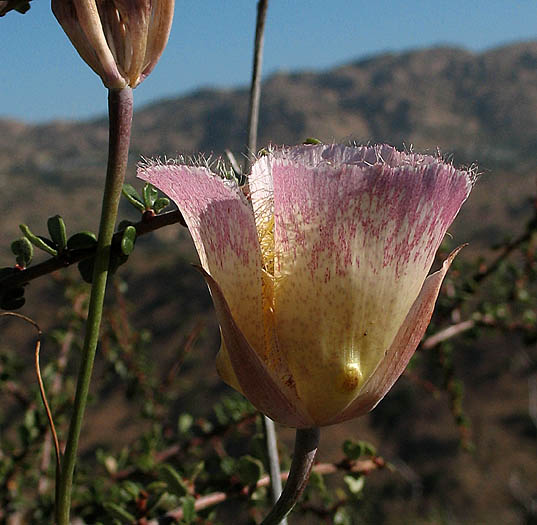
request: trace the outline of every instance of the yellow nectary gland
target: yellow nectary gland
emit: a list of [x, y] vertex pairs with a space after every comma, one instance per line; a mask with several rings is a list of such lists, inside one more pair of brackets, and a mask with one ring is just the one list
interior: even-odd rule
[[339, 376], [336, 381], [337, 388], [342, 392], [353, 392], [359, 387], [362, 382], [363, 378], [363, 374], [361, 370], [359, 365], [355, 363], [350, 363], [345, 365]]

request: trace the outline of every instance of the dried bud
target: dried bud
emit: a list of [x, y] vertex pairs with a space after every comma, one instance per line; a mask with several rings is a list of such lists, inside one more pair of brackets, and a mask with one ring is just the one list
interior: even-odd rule
[[9, 11], [14, 10], [18, 11], [19, 13], [23, 13], [27, 12], [30, 8], [30, 0], [0, 0], [0, 17], [8, 13]]
[[173, 17], [174, 0], [52, 0], [52, 9], [57, 19], [82, 58], [101, 78], [106, 86], [110, 88], [136, 87], [152, 71], [164, 49], [167, 42]]

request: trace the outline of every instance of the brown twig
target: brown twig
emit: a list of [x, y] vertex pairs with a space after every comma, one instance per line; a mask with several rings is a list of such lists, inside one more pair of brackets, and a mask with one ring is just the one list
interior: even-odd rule
[[38, 384], [41, 397], [49, 424], [54, 443], [56, 456], [56, 486], [60, 475], [61, 463], [61, 454], [57, 435], [53, 419], [52, 413], [49, 406], [46, 395], [44, 385], [41, 374], [39, 357], [40, 357], [41, 338], [42, 332], [38, 324], [27, 316], [14, 312], [6, 312], [0, 313], [0, 317], [11, 316], [22, 320], [32, 325], [36, 330], [38, 335], [35, 347], [34, 360], [35, 367]]
[[[58, 358], [57, 369], [50, 390], [51, 395], [55, 396], [59, 394], [63, 385], [63, 373], [67, 365], [68, 357], [70, 349], [75, 337], [73, 325], [71, 326], [66, 333], [64, 339], [60, 348], [60, 352]], [[50, 459], [50, 449], [53, 442], [56, 446], [58, 439], [54, 440], [51, 430], [49, 429], [45, 438], [40, 468], [43, 473], [47, 471]], [[38, 488], [38, 492], [42, 494], [42, 493], [46, 492], [48, 485], [48, 478], [44, 475], [39, 481]]]
[[533, 373], [528, 378], [528, 412], [530, 419], [534, 426], [537, 430], [537, 373]]
[[533, 229], [529, 228], [523, 234], [503, 246], [501, 252], [486, 269], [476, 272], [473, 278], [474, 282], [479, 283], [495, 272], [502, 262], [516, 249], [521, 245], [530, 240], [533, 234], [535, 233]]
[[476, 321], [470, 319], [447, 327], [426, 338], [422, 343], [421, 346], [424, 350], [429, 350], [441, 343], [473, 328], [476, 326]]

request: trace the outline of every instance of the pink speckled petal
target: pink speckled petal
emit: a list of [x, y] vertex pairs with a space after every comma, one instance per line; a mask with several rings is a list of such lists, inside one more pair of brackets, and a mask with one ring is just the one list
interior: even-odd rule
[[369, 146], [348, 146], [337, 144], [323, 144], [319, 145], [303, 145], [273, 150], [272, 157], [284, 159], [303, 166], [310, 167], [352, 165], [363, 168], [371, 167], [376, 164], [381, 164], [393, 167], [399, 167], [405, 164], [412, 165], [438, 163], [439, 159], [430, 155], [400, 152], [392, 146], [384, 144]]
[[[90, 66], [100, 75], [105, 85], [110, 88], [121, 88], [126, 86], [126, 82], [119, 72], [115, 59], [106, 40], [96, 1], [71, 0], [67, 0], [66, 3], [74, 3], [76, 10], [78, 23], [84, 34], [87, 42], [81, 38], [72, 39], [70, 34], [66, 31], [72, 42], [84, 59], [86, 55], [95, 54], [96, 60], [87, 61]], [[98, 65], [96, 70], [94, 66], [96, 62]], [[57, 19], [61, 22], [60, 18]]]
[[[261, 258], [253, 214], [251, 208], [235, 185], [214, 175], [205, 168], [171, 164], [167, 165], [155, 164], [139, 168], [138, 175], [141, 179], [151, 183], [171, 198], [178, 206], [187, 224], [203, 267], [220, 286], [238, 326], [251, 346], [262, 356], [264, 351], [264, 332], [262, 302]], [[222, 378], [235, 387], [233, 376]]]
[[143, 70], [139, 80], [140, 82], [151, 73], [158, 61], [166, 46], [169, 36], [173, 20], [174, 6], [175, 0], [162, 0], [152, 4], [152, 18], [147, 39], [147, 45]]
[[[200, 268], [206, 280], [212, 295], [213, 301], [231, 364], [236, 375], [240, 390], [257, 409], [278, 423], [296, 428], [308, 428], [312, 426], [312, 421], [300, 411], [300, 403], [295, 399], [291, 401], [284, 393], [284, 385], [274, 378], [269, 370], [250, 345], [235, 322], [222, 292], [216, 281], [206, 272]], [[292, 394], [292, 389], [286, 392]]]
[[248, 177], [248, 184], [250, 197], [256, 220], [258, 227], [258, 231], [263, 230], [263, 223], [272, 220], [273, 208], [273, 185], [271, 169], [271, 162], [269, 156], [262, 156], [253, 164], [251, 173]]
[[[382, 360], [420, 291], [442, 238], [471, 189], [471, 176], [441, 163], [418, 163], [405, 157], [399, 168], [392, 168], [383, 161], [363, 167], [358, 164], [335, 164], [328, 161], [310, 167], [307, 160], [302, 162], [295, 156], [291, 162], [282, 154], [271, 160], [274, 189], [275, 252], [274, 309], [278, 351], [287, 363], [298, 393], [316, 424], [320, 425], [347, 406], [355, 397]], [[331, 156], [349, 157], [349, 153], [334, 151]]]
[[382, 399], [392, 387], [405, 369], [429, 324], [440, 289], [445, 276], [453, 260], [462, 247], [459, 247], [451, 253], [444, 263], [441, 269], [429, 276], [425, 281], [424, 285], [397, 334], [386, 355], [358, 396], [343, 412], [327, 424], [334, 424], [361, 416], [372, 410]]

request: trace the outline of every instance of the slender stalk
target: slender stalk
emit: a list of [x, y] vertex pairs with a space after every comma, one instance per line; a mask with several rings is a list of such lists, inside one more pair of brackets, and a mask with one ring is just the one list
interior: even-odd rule
[[[261, 77], [264, 42], [265, 24], [268, 7], [268, 0], [259, 0], [257, 6], [257, 12], [253, 67], [249, 102], [248, 125], [248, 141], [245, 164], [244, 173], [248, 173], [254, 161], [257, 148], [257, 139], [259, 119], [259, 113], [261, 90]], [[271, 419], [264, 415], [263, 420], [271, 481], [271, 494], [275, 505], [282, 491], [281, 477], [275, 425]], [[285, 518], [281, 524], [286, 525]]]
[[59, 495], [56, 505], [56, 525], [69, 525], [69, 521], [73, 476], [76, 462], [78, 445], [89, 389], [94, 359], [98, 342], [108, 271], [112, 240], [127, 163], [132, 119], [132, 89], [127, 87], [119, 90], [110, 89], [108, 98], [109, 116], [109, 154], [95, 262], [81, 366], [79, 372], [74, 406], [62, 466]]
[[[266, 416], [263, 417], [265, 436], [269, 466], [269, 470], [271, 482], [271, 494], [274, 506], [276, 504], [282, 492], [281, 474], [277, 444], [277, 436], [274, 422]], [[287, 520], [285, 518], [280, 522], [284, 525], [287, 525]]]
[[278, 501], [264, 520], [261, 525], [276, 525], [281, 523], [282, 521], [291, 511], [301, 495], [307, 484], [313, 464], [320, 438], [320, 429], [316, 427], [307, 429], [297, 429], [296, 436], [294, 454], [288, 478], [283, 491]]
[[259, 0], [257, 6], [257, 16], [255, 40], [253, 69], [250, 92], [248, 122], [248, 143], [244, 173], [248, 173], [254, 160], [257, 149], [257, 140], [261, 86], [261, 77], [263, 53], [265, 24], [268, 5], [268, 0]]

